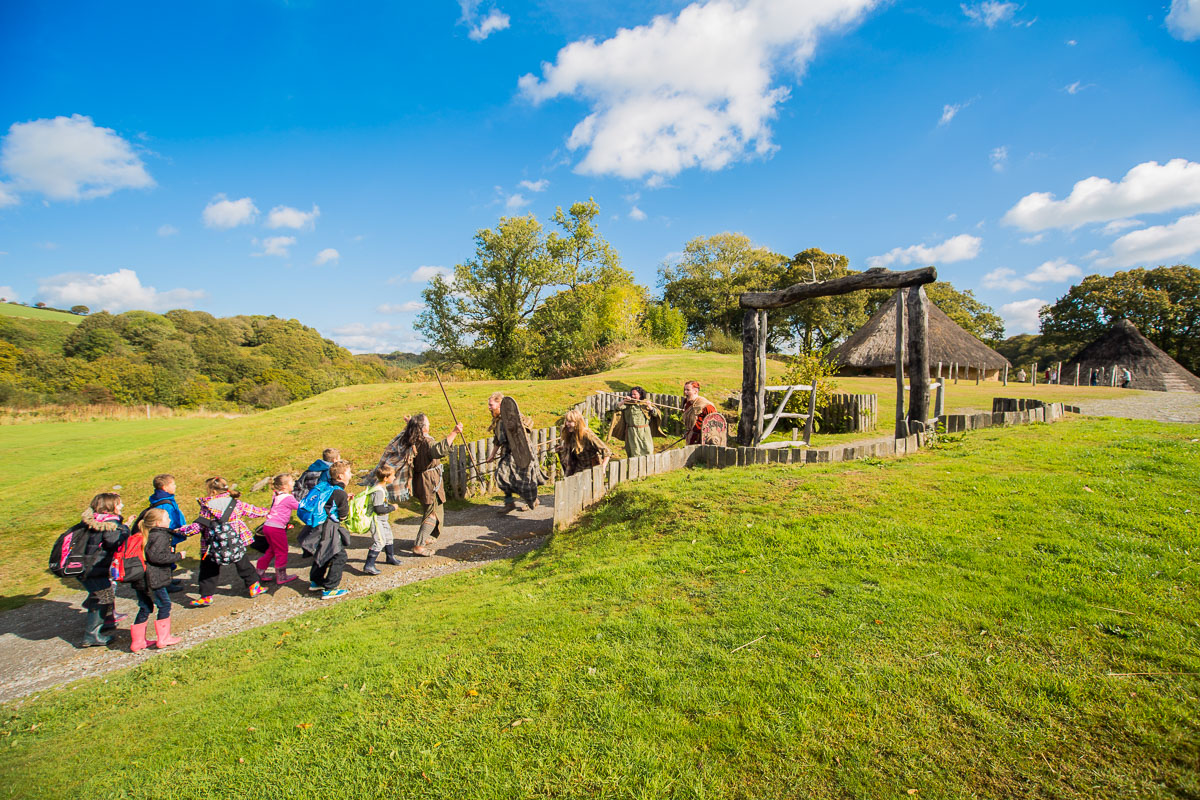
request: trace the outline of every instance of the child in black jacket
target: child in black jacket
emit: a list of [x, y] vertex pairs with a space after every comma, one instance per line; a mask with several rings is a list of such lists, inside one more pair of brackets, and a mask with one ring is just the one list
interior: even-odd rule
[[137, 598], [139, 610], [131, 629], [132, 642], [130, 651], [137, 652], [147, 647], [146, 628], [151, 611], [157, 606], [158, 612], [155, 623], [156, 647], [160, 649], [179, 643], [180, 639], [171, 635], [171, 602], [168, 591], [171, 581], [171, 571], [174, 564], [184, 556], [184, 552], [174, 552], [168, 511], [161, 508], [151, 508], [144, 513], [137, 526], [137, 531], [141, 532], [145, 538], [144, 552], [145, 574], [142, 580], [132, 584]]
[[310, 575], [310, 591], [322, 590], [321, 599], [333, 599], [347, 594], [349, 590], [338, 588], [347, 559], [346, 547], [349, 543], [349, 534], [341, 523], [349, 516], [349, 496], [344, 488], [351, 475], [351, 464], [346, 461], [336, 461], [329, 469], [330, 481], [334, 488], [327, 505], [330, 511], [330, 524], [323, 523], [313, 530], [314, 534], [320, 532], [319, 539], [314, 539], [310, 545], [314, 554]]
[[115, 629], [118, 618], [115, 614], [115, 594], [109, 571], [114, 552], [130, 533], [119, 514], [124, 506], [119, 495], [114, 493], [102, 493], [95, 496], [81, 516], [82, 524], [87, 527], [89, 538], [84, 555], [94, 559], [91, 568], [77, 578], [89, 594], [82, 605], [86, 611], [83, 647], [107, 645], [114, 637], [108, 631]]

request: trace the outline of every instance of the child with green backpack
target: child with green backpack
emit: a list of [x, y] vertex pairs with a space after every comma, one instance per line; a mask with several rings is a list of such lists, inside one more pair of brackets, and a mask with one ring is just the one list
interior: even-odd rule
[[387, 557], [386, 564], [393, 565], [400, 564], [394, 553], [394, 541], [388, 515], [396, 510], [396, 506], [388, 503], [387, 486], [395, 478], [395, 468], [387, 464], [382, 464], [376, 468], [373, 474], [373, 486], [362, 493], [367, 496], [366, 505], [372, 513], [369, 530], [372, 536], [372, 545], [367, 554], [363, 572], [369, 575], [378, 575], [380, 572], [375, 563], [382, 551]]

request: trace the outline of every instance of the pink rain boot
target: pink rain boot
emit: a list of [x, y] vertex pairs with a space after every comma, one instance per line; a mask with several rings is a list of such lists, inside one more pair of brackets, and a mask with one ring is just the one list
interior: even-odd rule
[[132, 640], [130, 650], [135, 653], [145, 649], [148, 645], [146, 636], [147, 626], [147, 622], [137, 624], [133, 624], [130, 629]]
[[157, 635], [157, 648], [160, 649], [182, 642], [180, 638], [171, 636], [171, 621], [169, 617], [167, 619], [155, 619], [155, 628]]

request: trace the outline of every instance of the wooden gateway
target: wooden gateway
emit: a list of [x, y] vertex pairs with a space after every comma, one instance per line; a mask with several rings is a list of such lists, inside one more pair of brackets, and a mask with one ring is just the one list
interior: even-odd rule
[[[929, 301], [922, 286], [937, 280], [936, 269], [932, 266], [916, 270], [895, 272], [879, 268], [826, 281], [797, 284], [779, 291], [742, 293], [739, 303], [745, 311], [743, 321], [743, 376], [741, 406], [737, 440], [740, 446], [758, 445], [765, 415], [767, 320], [767, 310], [787, 307], [803, 300], [819, 297], [840, 295], [864, 289], [896, 289], [897, 324], [896, 333], [897, 419], [895, 436], [902, 437], [927, 427], [930, 395], [928, 340]], [[911, 387], [907, 416], [903, 414], [904, 370], [906, 350]]]

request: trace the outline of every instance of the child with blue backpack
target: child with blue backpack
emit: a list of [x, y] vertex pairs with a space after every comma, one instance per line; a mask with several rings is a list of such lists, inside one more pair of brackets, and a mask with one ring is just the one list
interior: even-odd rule
[[339, 450], [332, 448], [328, 448], [323, 451], [322, 457], [313, 462], [295, 483], [293, 490], [293, 494], [298, 501], [302, 501], [307, 494], [319, 484], [329, 483], [329, 471], [333, 463], [340, 459]]
[[310, 572], [309, 591], [322, 591], [321, 599], [333, 599], [347, 594], [349, 590], [338, 588], [347, 559], [346, 547], [350, 544], [349, 533], [341, 523], [349, 516], [349, 496], [345, 489], [351, 474], [351, 463], [339, 460], [330, 466], [329, 473], [330, 483], [318, 485], [306, 495], [299, 512], [300, 519], [307, 525], [297, 542], [305, 551], [313, 553], [313, 562]]

